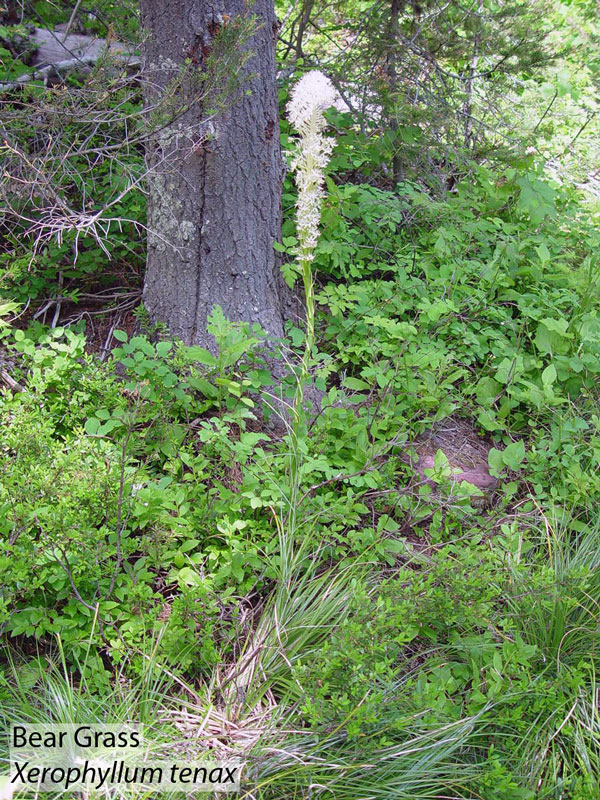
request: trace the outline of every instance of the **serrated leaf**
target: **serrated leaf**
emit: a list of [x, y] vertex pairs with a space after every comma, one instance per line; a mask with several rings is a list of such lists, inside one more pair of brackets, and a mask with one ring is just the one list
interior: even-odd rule
[[217, 389], [205, 378], [189, 378], [189, 385], [198, 390], [206, 397], [213, 399], [218, 397], [219, 393]]
[[293, 262], [289, 262], [282, 265], [281, 269], [282, 275], [286, 283], [290, 289], [293, 289], [296, 281], [298, 277], [298, 271], [296, 266]]
[[217, 362], [216, 358], [205, 348], [198, 346], [191, 346], [186, 349], [186, 351], [189, 357], [207, 366], [215, 366]]

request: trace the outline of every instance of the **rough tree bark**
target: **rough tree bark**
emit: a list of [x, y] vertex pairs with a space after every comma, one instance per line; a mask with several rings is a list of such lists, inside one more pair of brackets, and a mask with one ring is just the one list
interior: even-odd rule
[[395, 185], [403, 180], [403, 168], [398, 137], [398, 123], [397, 110], [394, 106], [397, 101], [398, 96], [397, 51], [399, 39], [399, 17], [404, 5], [404, 0], [391, 0], [391, 9], [387, 34], [389, 50], [387, 62], [387, 74], [392, 103], [391, 113], [388, 120], [389, 127], [392, 134], [393, 155], [392, 160], [392, 170], [393, 180]]
[[214, 351], [214, 339], [206, 332], [206, 318], [215, 304], [221, 305], [227, 318], [259, 323], [272, 336], [283, 335], [282, 289], [272, 243], [280, 236], [282, 163], [280, 150], [275, 61], [276, 20], [273, 0], [182, 0], [141, 0], [141, 23], [148, 35], [144, 54], [145, 104], [151, 107], [168, 90], [186, 58], [201, 69], [217, 30], [241, 13], [257, 16], [257, 27], [248, 45], [253, 54], [244, 67], [244, 82], [227, 103], [227, 108], [207, 122], [207, 103], [199, 103], [154, 135], [147, 149], [148, 175], [148, 252], [143, 300], [152, 320], [166, 322], [171, 334], [189, 344], [200, 344]]

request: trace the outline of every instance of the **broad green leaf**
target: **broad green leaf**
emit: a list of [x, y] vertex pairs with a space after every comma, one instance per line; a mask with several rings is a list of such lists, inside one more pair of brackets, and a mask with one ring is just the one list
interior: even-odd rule
[[216, 358], [205, 348], [198, 346], [191, 346], [185, 349], [189, 357], [207, 366], [215, 366], [217, 362]]
[[451, 471], [449, 460], [445, 453], [440, 449], [438, 449], [435, 455], [434, 460], [434, 468], [437, 472], [445, 477], [450, 477]]
[[491, 405], [499, 393], [501, 386], [497, 381], [490, 377], [483, 377], [478, 383], [476, 389], [476, 397], [479, 404], [484, 406]]
[[370, 389], [370, 385], [366, 382], [360, 379], [353, 377], [349, 376], [344, 379], [343, 385], [347, 388], [354, 390], [361, 391]]
[[536, 246], [536, 251], [538, 255], [543, 266], [550, 260], [550, 252], [548, 248], [543, 241], [537, 248]]
[[490, 473], [493, 477], [499, 477], [504, 467], [503, 455], [501, 451], [495, 448], [491, 448], [488, 454], [488, 462]]
[[551, 355], [569, 352], [569, 347], [568, 339], [571, 335], [567, 333], [568, 322], [564, 319], [557, 320], [546, 318], [541, 320], [538, 325], [536, 335], [534, 341], [538, 349], [542, 353]]
[[525, 446], [523, 440], [519, 440], [519, 441], [512, 443], [506, 447], [502, 454], [503, 463], [512, 470], [517, 470], [525, 458]]
[[167, 356], [170, 351], [172, 346], [172, 342], [165, 341], [161, 341], [156, 344], [156, 352], [159, 357], [163, 358]]
[[184, 567], [178, 571], [178, 578], [179, 582], [187, 586], [194, 587], [198, 587], [202, 585], [202, 580], [199, 574], [194, 570], [189, 567]]
[[90, 417], [86, 422], [84, 428], [86, 433], [92, 436], [97, 435], [98, 430], [100, 427], [100, 420], [95, 417]]
[[557, 377], [557, 372], [555, 367], [552, 363], [546, 367], [542, 373], [542, 382], [545, 387], [549, 387], [556, 381]]
[[544, 325], [549, 330], [554, 332], [563, 337], [571, 338], [571, 335], [567, 333], [569, 322], [563, 316], [557, 319], [551, 318], [544, 318], [540, 320], [540, 324]]

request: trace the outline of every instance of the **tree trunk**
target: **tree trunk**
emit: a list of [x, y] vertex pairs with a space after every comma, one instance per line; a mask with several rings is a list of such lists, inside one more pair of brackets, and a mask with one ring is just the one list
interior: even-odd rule
[[[479, 52], [481, 44], [481, 27], [474, 36], [473, 45], [473, 54], [467, 70], [465, 82], [465, 98], [463, 106], [464, 132], [464, 145], [466, 150], [472, 150], [475, 145], [475, 135], [473, 129], [473, 100], [475, 77], [477, 70], [479, 58]], [[483, 1], [479, 0], [478, 6], [479, 24], [483, 25], [482, 14], [483, 16]]]
[[220, 27], [247, 12], [257, 17], [256, 28], [248, 44], [252, 55], [243, 68], [244, 81], [228, 100], [225, 109], [209, 119], [209, 100], [204, 100], [189, 108], [175, 121], [154, 133], [147, 149], [148, 183], [148, 251], [143, 301], [152, 321], [166, 322], [171, 334], [189, 344], [200, 344], [214, 351], [214, 339], [206, 331], [207, 314], [219, 303], [228, 319], [259, 323], [272, 336], [282, 336], [283, 322], [280, 274], [272, 244], [280, 237], [282, 168], [275, 69], [275, 43], [277, 31], [273, 0], [257, 0], [250, 6], [243, 0], [141, 0], [142, 25], [148, 36], [145, 48], [145, 103], [147, 109], [167, 94], [187, 58], [201, 70]]
[[392, 171], [394, 186], [403, 180], [403, 169], [398, 132], [399, 127], [396, 106], [398, 97], [397, 52], [399, 33], [399, 16], [405, 0], [392, 0], [388, 31], [388, 45], [389, 49], [387, 61], [387, 69], [388, 83], [392, 102], [391, 113], [388, 120], [390, 130], [392, 137], [393, 154], [392, 159]]

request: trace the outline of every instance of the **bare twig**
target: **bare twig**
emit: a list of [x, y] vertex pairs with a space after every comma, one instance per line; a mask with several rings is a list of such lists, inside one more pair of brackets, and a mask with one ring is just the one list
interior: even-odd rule
[[20, 393], [25, 392], [25, 388], [19, 383], [15, 380], [12, 377], [5, 369], [0, 367], [0, 377], [5, 384], [14, 392]]

